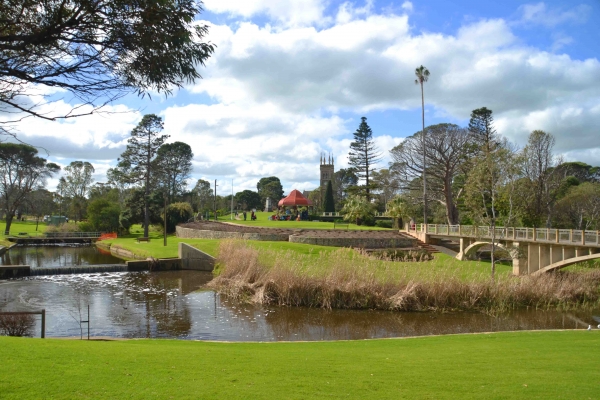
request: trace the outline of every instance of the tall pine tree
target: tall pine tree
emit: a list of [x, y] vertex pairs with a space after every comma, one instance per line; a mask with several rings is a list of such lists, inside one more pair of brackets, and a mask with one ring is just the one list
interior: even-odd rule
[[335, 203], [333, 193], [332, 181], [328, 181], [324, 198], [324, 212], [335, 212]]
[[370, 193], [371, 187], [370, 174], [373, 170], [373, 166], [381, 160], [381, 154], [375, 145], [372, 136], [372, 131], [366, 121], [367, 117], [362, 117], [359, 127], [354, 134], [354, 141], [350, 144], [349, 163], [355, 170], [358, 177], [365, 180], [365, 185], [360, 185], [359, 188], [364, 188], [365, 197], [370, 201], [371, 198]]

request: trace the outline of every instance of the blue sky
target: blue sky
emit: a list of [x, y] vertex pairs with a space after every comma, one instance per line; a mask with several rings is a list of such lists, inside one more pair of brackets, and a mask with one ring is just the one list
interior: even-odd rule
[[[359, 1], [351, 2], [316, 0], [204, 0], [205, 11], [198, 20], [211, 26], [207, 39], [218, 46], [207, 66], [199, 69], [204, 78], [167, 98], [155, 95], [152, 99], [127, 96], [108, 107], [113, 114], [80, 118], [65, 122], [27, 121], [20, 126], [22, 137], [30, 143], [48, 148], [51, 160], [63, 165], [79, 158], [91, 161], [97, 169], [96, 180], [101, 182], [124, 148], [130, 131], [146, 112], [160, 114], [165, 120], [165, 133], [192, 146], [195, 154], [192, 182], [200, 178], [234, 183], [234, 190], [254, 189], [259, 178], [274, 175], [282, 179], [285, 191], [315, 188], [318, 182], [318, 165], [320, 152], [333, 152], [337, 169], [346, 166], [348, 147], [361, 116], [365, 116], [384, 155], [403, 138], [420, 130], [420, 88], [414, 84], [414, 68], [424, 64], [432, 74], [425, 86], [426, 125], [444, 122], [466, 125], [472, 109], [486, 106], [494, 111], [497, 131], [522, 148], [530, 131], [540, 128], [556, 136], [556, 152], [564, 158], [600, 165], [600, 28], [600, 4], [597, 0], [528, 2], [444, 1]], [[74, 104], [54, 104], [60, 109]]]

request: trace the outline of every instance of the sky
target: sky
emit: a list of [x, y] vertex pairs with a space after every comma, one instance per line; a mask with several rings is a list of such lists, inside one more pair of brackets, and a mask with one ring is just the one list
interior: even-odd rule
[[[115, 165], [132, 131], [144, 114], [153, 113], [163, 117], [169, 140], [189, 143], [194, 153], [191, 187], [199, 179], [218, 180], [218, 194], [225, 195], [247, 189], [254, 190], [260, 177], [278, 176], [287, 195], [292, 189], [309, 190], [318, 187], [320, 155], [324, 153], [334, 156], [336, 170], [347, 167], [348, 148], [363, 115], [384, 158], [376, 167], [387, 168], [391, 148], [421, 129], [421, 88], [415, 84], [414, 69], [423, 64], [431, 73], [424, 87], [426, 126], [444, 122], [467, 126], [471, 110], [485, 106], [493, 111], [497, 131], [522, 148], [532, 130], [541, 129], [556, 137], [555, 152], [565, 160], [600, 165], [600, 33], [600, 0], [525, 2], [458, 1], [204, 0], [204, 12], [196, 17], [198, 23], [210, 26], [206, 40], [218, 46], [205, 67], [198, 67], [203, 79], [187, 85], [167, 98], [158, 94], [142, 99], [131, 94], [106, 107], [107, 113], [54, 122], [26, 118], [18, 127], [20, 140], [47, 150], [48, 159], [64, 167], [76, 159], [93, 163], [97, 182], [106, 182], [106, 171]], [[64, 100], [53, 104], [55, 111], [77, 105]], [[48, 182], [48, 189], [54, 190], [60, 174]]]

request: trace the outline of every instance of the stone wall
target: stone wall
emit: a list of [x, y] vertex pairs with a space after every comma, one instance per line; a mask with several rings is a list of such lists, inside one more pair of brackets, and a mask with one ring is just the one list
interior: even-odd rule
[[315, 245], [326, 246], [362, 248], [368, 248], [372, 249], [379, 248], [410, 248], [416, 246], [416, 240], [403, 237], [393, 238], [350, 238], [332, 237], [334, 238], [322, 237], [296, 236], [292, 235], [289, 239], [289, 242]]
[[30, 266], [26, 265], [5, 265], [0, 267], [0, 279], [9, 279], [22, 277], [26, 277], [30, 276]]
[[179, 243], [178, 252], [179, 256], [182, 261], [182, 269], [187, 270], [213, 271], [215, 264], [215, 258], [208, 254], [185, 243]]
[[283, 233], [252, 233], [230, 232], [206, 230], [201, 230], [186, 228], [177, 225], [176, 232], [177, 237], [184, 238], [220, 239], [228, 239], [226, 238], [262, 241], [288, 241], [289, 234]]
[[169, 258], [165, 259], [157, 259], [152, 261], [148, 260], [142, 260], [128, 261], [126, 262], [128, 271], [146, 271], [150, 270], [150, 263], [153, 262], [157, 264], [153, 266], [153, 271], [165, 271], [178, 270], [182, 269], [182, 263], [180, 258]]

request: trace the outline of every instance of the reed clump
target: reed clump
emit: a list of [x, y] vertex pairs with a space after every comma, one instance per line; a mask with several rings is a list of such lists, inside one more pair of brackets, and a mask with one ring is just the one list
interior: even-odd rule
[[600, 305], [600, 269], [574, 273], [564, 272], [535, 276], [516, 277], [504, 275], [492, 280], [487, 269], [465, 275], [458, 264], [442, 268], [430, 268], [427, 262], [409, 263], [388, 262], [374, 259], [366, 254], [345, 249], [314, 255], [305, 255], [274, 250], [258, 250], [241, 240], [224, 240], [220, 247], [218, 261], [220, 265], [220, 273], [209, 285], [215, 289], [234, 299], [255, 303], [311, 307], [331, 309], [368, 309], [410, 311], [437, 311], [468, 310], [494, 313], [524, 307], [543, 309], [559, 308], [566, 309], [592, 307]]

